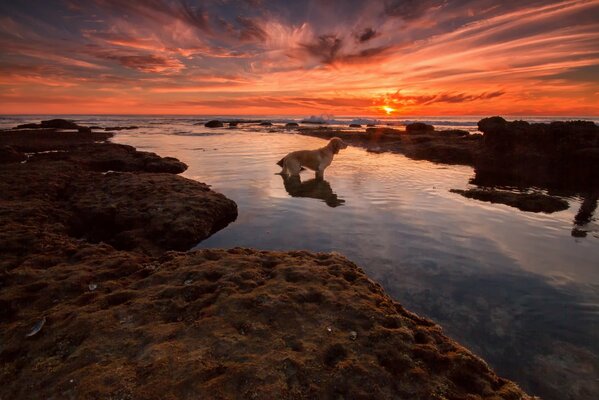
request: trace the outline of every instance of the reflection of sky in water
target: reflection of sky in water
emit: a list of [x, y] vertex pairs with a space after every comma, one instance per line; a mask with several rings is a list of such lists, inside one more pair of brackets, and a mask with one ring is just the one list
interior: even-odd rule
[[[297, 135], [218, 129], [223, 134], [202, 136], [149, 134], [135, 131], [120, 133], [114, 141], [177, 157], [190, 166], [184, 176], [206, 182], [238, 203], [239, 219], [198, 246], [203, 247], [254, 247], [264, 249], [307, 249], [317, 251], [338, 251], [362, 266], [372, 278], [383, 284], [390, 294], [411, 309], [431, 317], [443, 325], [448, 333], [481, 355], [504, 374], [546, 398], [593, 398], [599, 394], [597, 384], [599, 345], [598, 321], [599, 281], [599, 241], [594, 235], [577, 240], [569, 235], [581, 199], [569, 199], [571, 209], [549, 215], [522, 212], [508, 206], [478, 202], [449, 192], [449, 188], [465, 188], [473, 172], [469, 167], [438, 165], [391, 154], [373, 154], [354, 148], [343, 150], [327, 170], [325, 178], [344, 205], [332, 209], [319, 199], [290, 197], [284, 187], [276, 162], [288, 151], [320, 147], [326, 141]], [[307, 170], [301, 175], [304, 181], [313, 177]], [[204, 127], [192, 127], [195, 132], [206, 132]], [[173, 129], [189, 130], [188, 126]]]

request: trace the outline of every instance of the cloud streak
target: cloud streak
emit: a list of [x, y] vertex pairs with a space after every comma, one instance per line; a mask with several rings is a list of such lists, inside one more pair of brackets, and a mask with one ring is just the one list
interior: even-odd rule
[[[33, 6], [10, 1], [0, 4], [0, 43], [2, 47], [0, 91], [7, 94], [0, 99], [4, 112], [40, 113], [59, 109], [63, 112], [132, 112], [221, 113], [223, 107], [235, 107], [235, 113], [329, 113], [371, 115], [381, 113], [381, 106], [390, 105], [401, 114], [472, 114], [529, 112], [539, 114], [596, 114], [599, 109], [599, 0], [574, 0], [502, 2], [487, 0], [394, 0], [376, 1], [340, 0], [323, 1], [150, 0], [140, 1], [94, 0], [87, 2], [52, 0]], [[113, 93], [127, 93], [120, 105]], [[51, 99], [75, 99], [71, 103]]]

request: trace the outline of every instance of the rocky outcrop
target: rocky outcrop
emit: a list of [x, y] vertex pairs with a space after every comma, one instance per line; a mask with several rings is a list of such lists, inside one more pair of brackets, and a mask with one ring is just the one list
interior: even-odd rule
[[259, 125], [262, 126], [267, 126], [269, 127], [273, 125], [271, 122], [265, 121], [264, 122], [260, 122]]
[[[43, 230], [97, 242], [103, 241], [119, 249], [132, 249], [154, 254], [170, 249], [185, 250], [204, 239], [236, 218], [237, 210], [234, 202], [210, 190], [207, 185], [174, 175], [187, 167], [177, 159], [160, 157], [152, 153], [138, 152], [132, 147], [108, 143], [71, 146], [31, 155], [26, 163], [10, 162], [0, 164], [0, 203], [4, 210], [0, 215], [2, 226], [27, 226], [34, 230], [47, 225]], [[28, 252], [28, 246], [14, 250], [19, 254]], [[65, 141], [57, 141], [56, 146], [63, 147]], [[39, 143], [35, 142], [27, 147], [36, 148]], [[9, 236], [13, 234], [8, 227], [5, 231]]]
[[80, 128], [80, 125], [72, 121], [63, 119], [53, 119], [51, 120], [45, 120], [41, 121], [41, 128], [65, 129], [75, 129], [75, 130]]
[[82, 145], [74, 146], [67, 151], [59, 152], [51, 152], [35, 154], [30, 157], [29, 162], [33, 163], [42, 161], [68, 161], [82, 166], [86, 169], [100, 172], [107, 171], [136, 172], [134, 171], [155, 172], [160, 172], [176, 174], [183, 172], [187, 169], [186, 165], [175, 158], [169, 157], [160, 157], [154, 153], [138, 151], [132, 146], [123, 145], [111, 143], [103, 143], [92, 146]]
[[349, 127], [352, 128], [359, 128], [363, 127], [359, 124], [351, 123], [353, 124], [349, 124]]
[[[180, 398], [184, 396], [214, 398], [397, 398], [428, 399], [436, 397], [518, 399], [529, 398], [514, 384], [495, 375], [484, 362], [445, 336], [438, 326], [405, 310], [365, 276], [362, 270], [338, 254], [258, 251], [249, 249], [207, 250], [188, 253], [170, 252], [157, 259], [137, 253], [118, 252], [106, 245], [80, 244], [65, 238], [49, 242], [46, 259], [32, 259], [3, 277], [2, 310], [3, 347], [0, 358], [6, 367], [0, 372], [3, 382], [0, 392], [6, 398], [26, 398], [33, 392], [41, 398], [56, 396], [82, 398]], [[26, 337], [38, 328], [43, 317], [44, 324], [38, 332]], [[30, 268], [43, 260], [43, 268]]]
[[483, 189], [473, 189], [465, 190], [451, 189], [450, 191], [461, 195], [465, 197], [487, 202], [504, 204], [519, 209], [523, 211], [534, 212], [552, 213], [568, 209], [569, 206], [567, 201], [563, 199], [539, 193], [518, 193], [499, 190]]
[[106, 140], [114, 134], [107, 132], [101, 132], [83, 133], [70, 131], [68, 132], [58, 132], [54, 129], [38, 129], [36, 130], [26, 130], [8, 131], [0, 133], [0, 146], [10, 146], [16, 150], [22, 152], [35, 152], [65, 150], [81, 144], [88, 144]]
[[285, 128], [295, 128], [299, 127], [299, 124], [294, 122], [290, 122], [285, 124]]
[[223, 122], [216, 120], [212, 120], [205, 123], [204, 124], [205, 127], [211, 128], [215, 128], [224, 127]]
[[417, 122], [406, 125], [406, 132], [409, 134], [414, 134], [430, 132], [434, 131], [435, 129], [433, 125], [423, 123], [419, 122]]

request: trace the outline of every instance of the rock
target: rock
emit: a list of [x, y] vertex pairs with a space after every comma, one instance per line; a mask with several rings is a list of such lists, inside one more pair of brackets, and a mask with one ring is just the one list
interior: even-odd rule
[[177, 174], [183, 172], [187, 169], [187, 165], [174, 158], [168, 157], [160, 157], [154, 153], [137, 151], [134, 147], [130, 146], [111, 143], [102, 143], [91, 146], [87, 145], [72, 146], [69, 151], [44, 153], [34, 155], [30, 158], [30, 162], [59, 161], [68, 161], [76, 164], [86, 169], [100, 172], [111, 171], [133, 172], [137, 171], [170, 173]]
[[264, 122], [262, 122], [258, 125], [263, 126], [270, 126], [274, 125], [270, 122], [266, 121]]
[[479, 130], [484, 133], [492, 133], [499, 132], [505, 129], [507, 122], [504, 118], [497, 116], [485, 118], [479, 121], [477, 125]]
[[78, 130], [79, 133], [92, 133], [92, 129], [88, 127], [79, 127]]
[[13, 147], [9, 146], [0, 146], [0, 164], [5, 163], [12, 163], [21, 162], [27, 159], [27, 156], [23, 153], [16, 151]]
[[373, 124], [367, 124], [367, 127], [374, 127], [377, 125]]
[[524, 211], [535, 212], [551, 213], [565, 210], [569, 208], [568, 202], [560, 198], [546, 195], [539, 193], [517, 193], [504, 191], [483, 189], [473, 189], [465, 190], [451, 189], [450, 192], [456, 193], [465, 197], [487, 202], [504, 204]]
[[351, 123], [353, 124], [349, 124], [349, 127], [352, 128], [359, 128], [363, 127], [359, 124]]
[[426, 124], [424, 123], [417, 122], [409, 124], [406, 127], [406, 132], [409, 134], [420, 133], [424, 133], [431, 132], [435, 130], [433, 125]]
[[290, 122], [285, 124], [285, 128], [295, 128], [299, 127], [299, 124], [294, 122]]
[[43, 128], [66, 129], [79, 129], [79, 125], [73, 122], [73, 121], [62, 119], [51, 119], [53, 120], [49, 120], [41, 121], [41, 127]]
[[237, 127], [239, 123], [235, 121], [230, 122], [228, 123], [229, 125], [229, 127]]
[[[185, 253], [170, 252], [156, 258], [137, 253], [117, 251], [104, 244], [77, 243], [66, 239], [61, 243], [47, 242], [54, 261], [44, 268], [19, 268], [3, 278], [0, 304], [11, 304], [13, 317], [0, 319], [3, 336], [3, 359], [19, 354], [19, 368], [5, 368], [0, 394], [4, 398], [27, 398], [32, 391], [41, 398], [50, 398], [69, 387], [75, 398], [117, 398], [126, 390], [127, 398], [180, 398], [182, 391], [195, 398], [238, 398], [240, 393], [256, 398], [287, 398], [291, 390], [295, 398], [329, 398], [331, 393], [351, 394], [351, 398], [373, 399], [486, 398], [531, 400], [516, 384], [497, 376], [486, 363], [443, 334], [441, 327], [408, 311], [392, 299], [358, 267], [340, 255], [302, 251], [281, 252], [236, 248], [227, 250], [209, 249]], [[53, 323], [51, 333], [35, 336], [35, 345], [23, 339], [20, 320], [35, 320], [41, 312]], [[91, 292], [81, 289], [81, 282], [93, 275], [102, 289]], [[341, 335], [322, 327], [353, 326], [355, 335]], [[77, 375], [77, 386], [66, 384]], [[23, 263], [35, 263], [33, 253]], [[51, 302], [60, 293], [60, 304]]]
[[15, 127], [14, 129], [37, 129], [42, 128], [42, 124], [28, 123], [26, 124], [22, 124]]
[[40, 129], [38, 130], [23, 130], [7, 131], [0, 134], [0, 146], [9, 145], [16, 150], [22, 152], [37, 152], [67, 149], [80, 144], [90, 144], [95, 142], [104, 141], [113, 136], [111, 133], [105, 132], [80, 133], [78, 132], [57, 132], [53, 129]]
[[204, 126], [210, 128], [217, 128], [222, 127], [224, 126], [222, 122], [217, 120], [212, 120], [205, 123]]

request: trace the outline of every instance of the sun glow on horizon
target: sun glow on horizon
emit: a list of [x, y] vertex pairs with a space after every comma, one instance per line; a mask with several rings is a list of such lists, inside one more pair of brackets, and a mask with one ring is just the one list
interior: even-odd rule
[[390, 115], [397, 110], [387, 105], [381, 107], [384, 112], [388, 115]]

